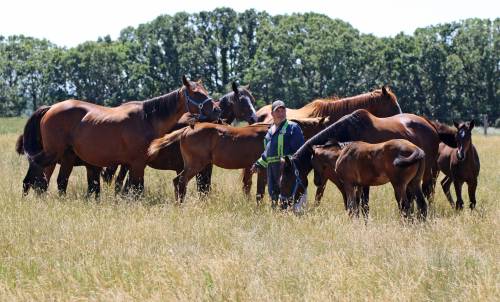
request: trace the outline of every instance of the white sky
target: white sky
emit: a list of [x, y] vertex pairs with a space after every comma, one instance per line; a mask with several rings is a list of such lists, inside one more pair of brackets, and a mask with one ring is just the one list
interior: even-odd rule
[[206, 10], [210, 11], [217, 7], [229, 7], [238, 12], [253, 8], [259, 11], [265, 10], [272, 15], [299, 12], [316, 12], [325, 14], [332, 18], [338, 18], [344, 20], [363, 33], [372, 33], [378, 36], [393, 36], [402, 31], [411, 35], [416, 28], [475, 17], [494, 19], [500, 17], [500, 0], [414, 0], [410, 1], [400, 0], [337, 0], [331, 1], [302, 0], [298, 1], [276, 0], [231, 1], [227, 0], [177, 0], [173, 1], [145, 0], [136, 1], [124, 0], [3, 0], [0, 6], [0, 35], [7, 36], [17, 34], [22, 34], [39, 38], [45, 38], [58, 45], [71, 47], [88, 40], [95, 40], [100, 36], [110, 35], [115, 40], [122, 29], [128, 26], [138, 27], [137, 25], [151, 21], [156, 17], [162, 14], [174, 15], [176, 12], [183, 11], [190, 13]]

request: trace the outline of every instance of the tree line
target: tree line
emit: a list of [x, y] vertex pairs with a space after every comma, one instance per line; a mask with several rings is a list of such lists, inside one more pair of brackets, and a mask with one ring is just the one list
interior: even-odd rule
[[343, 97], [362, 93], [386, 84], [396, 93], [404, 112], [413, 112], [441, 120], [480, 118], [487, 113], [491, 121], [500, 118], [500, 19], [469, 19], [417, 29], [413, 35], [398, 34], [394, 37], [378, 37], [360, 32], [344, 21], [313, 13], [274, 16], [253, 10], [238, 13], [229, 8], [218, 8], [212, 11], [189, 14], [162, 15], [148, 23], [123, 29], [116, 41], [107, 36], [70, 48], [60, 47], [46, 40], [22, 36], [0, 37], [0, 116], [17, 116], [33, 112], [36, 108], [70, 98], [82, 99], [108, 106], [116, 106], [127, 100], [140, 100], [163, 94], [179, 87], [182, 74], [187, 74], [194, 79], [201, 79], [213, 96], [217, 97], [229, 91], [229, 83], [235, 80], [248, 85], [261, 106], [279, 98], [285, 100], [290, 107], [299, 107], [314, 99], [334, 96]]

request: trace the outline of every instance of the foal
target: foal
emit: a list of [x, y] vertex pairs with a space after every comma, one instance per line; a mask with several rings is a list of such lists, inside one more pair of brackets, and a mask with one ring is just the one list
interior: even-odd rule
[[[480, 163], [477, 151], [472, 143], [471, 136], [471, 131], [474, 126], [474, 120], [470, 120], [472, 121], [458, 124], [455, 121], [454, 124], [457, 129], [456, 137], [457, 143], [457, 148], [452, 148], [442, 143], [440, 144], [438, 161], [439, 169], [445, 174], [445, 178], [441, 181], [441, 185], [446, 196], [452, 207], [455, 206], [457, 210], [463, 209], [463, 200], [461, 194], [461, 189], [464, 182], [467, 183], [470, 202], [470, 209], [474, 209], [476, 205], [476, 199], [475, 195], [480, 167]], [[457, 199], [456, 205], [454, 202], [450, 192], [452, 181], [454, 185]]]
[[[336, 163], [342, 151], [342, 148], [351, 143], [330, 142], [324, 145], [313, 146], [313, 156], [311, 160], [312, 167], [314, 171], [314, 182], [317, 188], [315, 199], [317, 206], [319, 204], [324, 192], [326, 186], [326, 182], [329, 180], [334, 183], [342, 195], [344, 207], [347, 211], [347, 197], [341, 181], [335, 170]], [[361, 195], [362, 201], [362, 210], [365, 215], [367, 215], [369, 210], [368, 199], [369, 187], [363, 187], [363, 191]]]
[[356, 195], [356, 188], [361, 187], [382, 185], [391, 182], [394, 189], [396, 200], [399, 208], [405, 217], [409, 217], [410, 213], [411, 200], [408, 199], [406, 192], [407, 189], [416, 196], [420, 217], [425, 219], [427, 212], [427, 205], [422, 190], [421, 185], [425, 164], [424, 159], [425, 155], [424, 151], [409, 141], [402, 139], [394, 139], [381, 143], [375, 144], [371, 144], [363, 142], [354, 142], [343, 149], [337, 160], [335, 167], [335, 171], [342, 183], [347, 199], [347, 207], [350, 215], [359, 215], [359, 201]]

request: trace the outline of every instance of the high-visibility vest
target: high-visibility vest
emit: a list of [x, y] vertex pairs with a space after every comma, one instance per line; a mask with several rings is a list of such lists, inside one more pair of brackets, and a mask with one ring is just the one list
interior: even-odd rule
[[[272, 163], [279, 162], [284, 155], [284, 134], [285, 134], [288, 127], [288, 120], [286, 120], [280, 130], [279, 135], [278, 133], [277, 155], [275, 156], [270, 156], [266, 158], [266, 160], [260, 158], [258, 161], [259, 164], [264, 167], [267, 167], [267, 165]], [[266, 140], [264, 140], [264, 149], [266, 148], [266, 144], [267, 144]]]

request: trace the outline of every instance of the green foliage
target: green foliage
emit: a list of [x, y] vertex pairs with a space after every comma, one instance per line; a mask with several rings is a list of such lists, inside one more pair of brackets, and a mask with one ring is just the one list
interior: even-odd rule
[[361, 34], [348, 23], [316, 13], [271, 16], [265, 12], [250, 10], [240, 13], [228, 8], [218, 8], [212, 11], [189, 14], [162, 15], [148, 23], [124, 29], [115, 42], [109, 36], [68, 49], [58, 47], [47, 41], [22, 36], [0, 37], [0, 116], [16, 116], [32, 112], [40, 105], [51, 104], [67, 98], [78, 98], [109, 106], [119, 105], [125, 100], [141, 100], [163, 94], [179, 87], [183, 73], [194, 79], [202, 79], [208, 90], [215, 95], [226, 93], [229, 82], [236, 81], [250, 84], [253, 93], [261, 103], [268, 103], [277, 98], [284, 99], [292, 107], [302, 106], [314, 98], [334, 96], [344, 97], [361, 93], [388, 84], [398, 95], [403, 111], [425, 115], [442, 120], [479, 118], [484, 113], [494, 120], [500, 116], [500, 20], [470, 19], [417, 29], [412, 37], [401, 33], [392, 38], [382, 38]]

